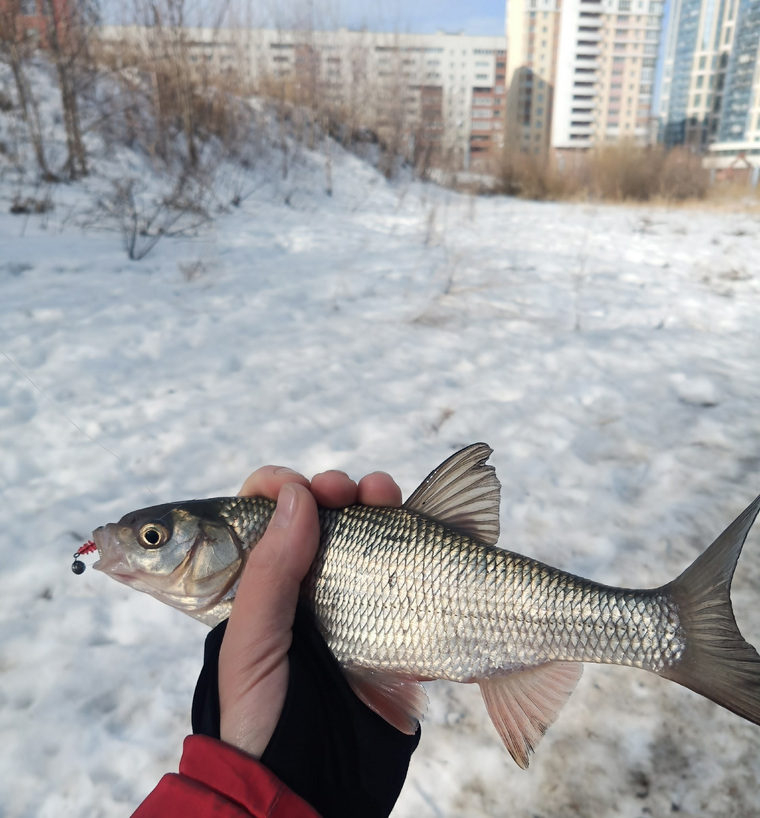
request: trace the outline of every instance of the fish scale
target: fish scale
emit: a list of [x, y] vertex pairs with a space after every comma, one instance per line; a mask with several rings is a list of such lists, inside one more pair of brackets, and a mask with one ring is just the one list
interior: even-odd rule
[[[585, 661], [641, 667], [682, 684], [756, 723], [760, 723], [760, 657], [738, 632], [730, 601], [730, 583], [745, 538], [760, 509], [760, 496], [678, 578], [657, 589], [626, 589], [596, 583], [496, 546], [499, 534], [499, 484], [492, 466], [485, 464], [492, 450], [484, 444], [475, 444], [451, 456], [427, 477], [400, 509], [357, 505], [341, 509], [319, 508], [320, 546], [303, 587], [321, 632], [358, 696], [400, 730], [415, 732], [426, 701], [418, 681], [434, 679], [479, 683], [491, 720], [519, 766], [528, 767], [529, 756], [574, 689]], [[246, 557], [263, 536], [276, 504], [266, 497], [189, 501], [142, 509], [92, 533], [101, 558], [96, 567], [213, 626], [229, 615]]]
[[[461, 682], [546, 661], [611, 662], [657, 671], [678, 661], [684, 649], [684, 636], [674, 603], [659, 591], [623, 590], [597, 584], [465, 536], [404, 509], [380, 509], [358, 506], [345, 509], [319, 509], [322, 545], [306, 583], [316, 617], [331, 650], [342, 664]], [[275, 504], [256, 498], [239, 498], [222, 512], [245, 545], [258, 541]]]

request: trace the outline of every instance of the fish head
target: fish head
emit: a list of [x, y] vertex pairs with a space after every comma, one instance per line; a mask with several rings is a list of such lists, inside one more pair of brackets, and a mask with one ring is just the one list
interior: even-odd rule
[[204, 619], [203, 614], [233, 594], [245, 560], [245, 551], [235, 532], [219, 515], [213, 503], [206, 501], [190, 501], [183, 503], [164, 504], [128, 513], [118, 522], [102, 526], [92, 533], [100, 557], [93, 567], [121, 582], [197, 618]]

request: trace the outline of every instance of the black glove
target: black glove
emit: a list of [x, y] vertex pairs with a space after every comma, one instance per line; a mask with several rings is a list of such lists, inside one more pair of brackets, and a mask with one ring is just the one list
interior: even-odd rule
[[[286, 785], [311, 805], [325, 818], [387, 818], [397, 799], [405, 779], [411, 755], [419, 744], [420, 728], [413, 737], [401, 733], [361, 702], [353, 692], [316, 626], [310, 611], [299, 603], [293, 627], [293, 640], [289, 652], [289, 682], [282, 713], [273, 735], [260, 760]], [[220, 739], [220, 711], [218, 687], [218, 657], [226, 626], [226, 620], [214, 628], [206, 638], [204, 662], [195, 691], [192, 708], [192, 732]]]

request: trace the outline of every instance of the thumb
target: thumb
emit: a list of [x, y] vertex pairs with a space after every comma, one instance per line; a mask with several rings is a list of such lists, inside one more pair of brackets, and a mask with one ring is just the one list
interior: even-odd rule
[[314, 559], [319, 541], [319, 525], [316, 503], [307, 488], [290, 482], [281, 488], [274, 514], [265, 533], [249, 557], [240, 582], [219, 656], [219, 692], [221, 719], [220, 732], [222, 739], [257, 757], [263, 753], [281, 714], [288, 683], [287, 653], [292, 639], [292, 626], [301, 583]]

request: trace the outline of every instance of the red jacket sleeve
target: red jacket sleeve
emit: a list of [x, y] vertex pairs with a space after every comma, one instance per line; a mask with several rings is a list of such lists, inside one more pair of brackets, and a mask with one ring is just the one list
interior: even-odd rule
[[319, 818], [318, 813], [302, 799], [290, 790], [265, 767], [249, 756], [222, 742], [202, 735], [186, 737], [178, 774], [166, 774], [134, 814], [132, 818], [202, 818], [213, 816], [217, 818]]

